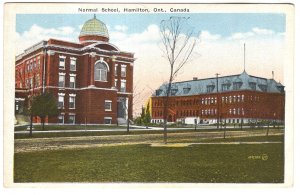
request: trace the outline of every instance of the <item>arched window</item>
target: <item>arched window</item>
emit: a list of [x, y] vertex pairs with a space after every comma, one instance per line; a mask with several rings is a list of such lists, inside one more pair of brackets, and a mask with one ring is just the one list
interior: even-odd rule
[[107, 74], [108, 70], [106, 64], [103, 63], [103, 62], [99, 62], [95, 64], [94, 77], [95, 81], [107, 81]]

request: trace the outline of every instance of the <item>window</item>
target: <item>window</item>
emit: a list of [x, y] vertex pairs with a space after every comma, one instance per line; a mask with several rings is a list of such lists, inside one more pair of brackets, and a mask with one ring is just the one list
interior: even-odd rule
[[122, 92], [126, 92], [126, 80], [121, 80], [121, 86], [120, 91]]
[[209, 93], [213, 92], [213, 91], [215, 87], [214, 85], [207, 85], [207, 93]]
[[183, 88], [183, 92], [184, 94], [188, 94], [190, 90], [190, 88]]
[[65, 69], [65, 58], [67, 57], [63, 56], [59, 56], [59, 69]]
[[230, 84], [222, 84], [222, 91], [228, 91], [230, 88]]
[[69, 109], [75, 109], [75, 94], [70, 94], [69, 99]]
[[30, 70], [29, 60], [28, 62], [27, 60], [27, 72], [31, 71]]
[[105, 100], [105, 111], [111, 111], [112, 109], [112, 101], [108, 100]]
[[70, 80], [69, 87], [71, 88], [75, 88], [75, 85], [76, 75], [74, 75], [70, 74]]
[[118, 76], [118, 64], [115, 64], [115, 76]]
[[30, 64], [30, 71], [34, 70], [33, 69], [33, 61], [31, 59]]
[[111, 124], [112, 122], [112, 118], [110, 117], [104, 117], [104, 124]]
[[58, 123], [60, 124], [64, 124], [64, 115], [62, 114], [58, 116]]
[[75, 115], [73, 114], [69, 114], [68, 123], [71, 124], [75, 124]]
[[258, 85], [260, 89], [264, 92], [268, 91], [267, 90], [267, 85], [259, 84], [261, 85]]
[[70, 71], [76, 71], [76, 60], [78, 59], [71, 57], [70, 62]]
[[40, 56], [38, 56], [37, 61], [38, 69], [40, 66], [39, 67], [40, 64]]
[[121, 65], [121, 75], [122, 77], [126, 77], [126, 65]]
[[64, 98], [65, 94], [61, 93], [59, 93], [58, 96], [58, 108], [64, 108]]
[[175, 95], [177, 93], [178, 89], [177, 88], [173, 88], [172, 90], [171, 88], [171, 95]]
[[161, 94], [162, 90], [160, 89], [159, 89], [155, 91], [157, 97], [158, 96]]
[[36, 87], [40, 86], [40, 77], [38, 73], [35, 78], [35, 85]]
[[30, 82], [29, 85], [30, 83], [29, 88], [33, 88], [33, 78], [28, 79], [30, 80]]
[[249, 86], [252, 90], [256, 90], [256, 83], [254, 82], [249, 82]]
[[117, 88], [118, 80], [119, 79], [115, 79], [115, 83], [114, 84], [115, 88]]
[[29, 81], [30, 80], [26, 79], [25, 86], [27, 89], [29, 86]]
[[106, 65], [102, 62], [99, 62], [95, 64], [94, 80], [95, 79], [97, 81], [107, 81], [107, 72], [108, 70]]
[[33, 64], [33, 68], [36, 69], [36, 62], [34, 58]]
[[242, 82], [234, 82], [233, 85], [233, 90], [239, 90], [241, 88], [242, 84]]
[[59, 87], [65, 87], [65, 75], [63, 74], [59, 74]]

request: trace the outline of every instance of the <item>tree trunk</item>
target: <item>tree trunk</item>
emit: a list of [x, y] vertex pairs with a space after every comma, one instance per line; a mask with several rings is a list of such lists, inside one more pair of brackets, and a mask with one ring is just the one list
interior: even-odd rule
[[43, 130], [44, 130], [45, 122], [45, 117], [41, 117], [42, 129]]
[[267, 131], [266, 136], [268, 136], [269, 132], [269, 121], [267, 124]]
[[223, 136], [224, 140], [226, 137], [226, 120], [225, 118], [225, 123]]
[[[167, 123], [168, 113], [169, 97], [170, 92], [172, 84], [172, 76], [170, 76], [169, 82], [167, 90], [167, 92], [164, 104], [164, 144], [167, 144]], [[173, 74], [173, 70], [171, 67], [171, 75]]]
[[243, 119], [241, 119], [241, 125], [240, 123], [241, 127], [241, 130], [243, 130]]
[[31, 113], [30, 118], [30, 131], [29, 135], [31, 138], [32, 134], [33, 120], [33, 116]]
[[129, 117], [127, 120], [127, 133], [129, 133], [130, 126], [129, 123]]

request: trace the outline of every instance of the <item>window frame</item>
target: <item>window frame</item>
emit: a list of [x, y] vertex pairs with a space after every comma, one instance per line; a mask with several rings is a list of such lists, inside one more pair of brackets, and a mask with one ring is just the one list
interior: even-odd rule
[[[76, 122], [76, 115], [74, 114], [69, 114], [68, 119], [68, 124], [75, 124]], [[74, 117], [73, 121], [74, 122], [70, 123], [70, 118], [73, 117]]]
[[115, 68], [114, 66], [115, 70], [115, 76], [118, 76], [118, 64], [115, 64]]
[[[63, 88], [65, 87], [65, 73], [59, 73], [58, 83], [58, 87]], [[61, 84], [60, 78], [63, 78], [63, 84], [61, 87], [60, 82]]]
[[[106, 111], [112, 111], [112, 101], [110, 100], [105, 100], [104, 105], [105, 112]], [[109, 108], [107, 108], [107, 105], [109, 105]]]
[[[126, 92], [126, 80], [123, 80], [122, 78], [120, 88], [120, 92]], [[124, 87], [122, 87], [122, 84], [124, 84]]]
[[[63, 93], [59, 93], [58, 96], [58, 109], [64, 109], [64, 100], [65, 102], [64, 98], [65, 94]], [[62, 104], [62, 105], [60, 108], [60, 103], [63, 103]], [[60, 100], [60, 98], [62, 98], [62, 102]]]
[[[109, 125], [113, 124], [112, 123], [112, 117], [104, 117], [104, 124]], [[109, 120], [110, 122], [111, 123], [106, 123], [106, 120]]]
[[121, 67], [121, 77], [126, 77], [127, 75], [127, 66], [122, 64]]
[[[70, 74], [69, 77], [69, 88], [75, 89], [76, 87], [76, 74]], [[71, 82], [71, 78], [74, 78], [74, 82]], [[74, 86], [71, 86], [71, 83], [74, 83]]]
[[[75, 109], [76, 107], [76, 95], [70, 94], [69, 94], [69, 109]], [[71, 102], [71, 99], [73, 99], [73, 102]], [[71, 107], [72, 104], [70, 103], [73, 103], [73, 106]]]
[[[102, 62], [100, 61], [98, 62], [96, 62], [94, 66], [94, 80], [97, 81], [103, 82], [107, 82], [108, 75], [107, 75], [109, 71], [109, 68], [107, 64], [103, 61]], [[98, 75], [96, 74], [99, 74], [99, 79], [96, 79]], [[100, 67], [99, 68], [95, 67], [98, 66], [98, 63]], [[104, 79], [102, 78], [103, 76], [104, 75], [105, 75], [105, 78]], [[101, 68], [101, 65], [103, 65], [103, 68]], [[102, 73], [104, 72], [104, 74]]]
[[[70, 58], [70, 68], [69, 66], [70, 71], [75, 71], [77, 70], [77, 58], [73, 57]], [[75, 69], [73, 70], [71, 67], [75, 67]], [[75, 62], [75, 64], [72, 64], [72, 62]]]
[[[66, 56], [61, 56], [60, 54], [59, 59], [59, 66], [58, 64], [59, 69], [64, 70], [65, 70], [66, 58]], [[63, 59], [63, 62], [60, 60]]]
[[[64, 124], [65, 124], [64, 117], [65, 116], [64, 113], [62, 113], [58, 115], [58, 124]], [[62, 117], [62, 123], [60, 121], [60, 117]]]

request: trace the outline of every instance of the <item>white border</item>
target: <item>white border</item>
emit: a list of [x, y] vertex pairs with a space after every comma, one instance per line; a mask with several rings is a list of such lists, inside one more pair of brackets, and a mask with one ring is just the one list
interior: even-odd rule
[[[248, 188], [256, 187], [260, 189], [253, 190], [249, 190], [245, 191], [243, 190], [246, 186], [242, 184], [241, 185], [237, 184], [229, 185], [225, 186], [221, 185], [223, 187], [222, 191], [218, 191], [215, 187], [217, 185], [211, 184], [205, 185], [206, 189], [201, 193], [212, 193], [207, 190], [214, 188], [214, 192], [225, 194], [241, 194], [239, 193], [248, 194], [260, 194], [264, 193], [280, 194], [288, 192], [289, 193], [295, 193], [298, 188], [299, 190], [299, 183], [295, 183], [295, 185], [293, 188], [285, 189], [272, 189], [270, 192], [270, 189], [261, 189], [267, 186], [263, 185], [254, 185], [248, 184], [247, 187]], [[116, 185], [107, 184], [105, 188], [102, 185], [102, 190], [107, 192], [112, 190], [116, 193], [121, 193], [123, 194], [129, 191], [127, 190], [132, 188], [137, 186], [134, 184], [122, 184]], [[176, 189], [169, 190], [162, 193], [182, 194], [182, 188], [176, 185], [168, 184], [164, 186], [168, 188], [176, 187]], [[296, 4], [295, 10], [296, 18], [295, 16], [296, 30], [296, 35], [300, 35], [299, 29], [299, 25], [297, 21], [300, 11]], [[231, 0], [230, 3], [241, 3], [239, 2], [248, 3], [263, 3], [264, 1], [242, 0], [244, 1], [238, 0]], [[289, 3], [300, 4], [296, 0], [292, 0], [288, 1], [278, 0], [276, 1], [265, 1], [267, 3]], [[78, 185], [82, 187], [88, 187], [80, 190], [77, 189], [73, 190], [78, 192], [76, 193], [82, 193], [84, 190], [85, 194], [87, 189], [96, 185], [91, 184], [87, 184], [83, 186]], [[5, 84], [4, 89], [5, 92], [15, 85], [7, 82], [7, 78], [3, 78], [5, 79], [3, 80]], [[152, 190], [148, 191], [143, 190], [143, 188], [140, 188], [138, 194], [142, 193], [151, 194], [155, 193]], [[62, 189], [57, 189], [47, 192], [50, 194], [57, 192], [64, 193], [67, 189], [60, 190]], [[295, 136], [291, 135], [292, 137], [287, 141], [292, 141], [294, 137], [299, 139], [299, 132], [295, 131]], [[73, 188], [79, 186], [72, 184], [63, 184], [62, 186]], [[299, 52], [299, 42], [296, 36], [296, 53]], [[33, 194], [27, 189], [22, 189], [22, 194]], [[296, 180], [294, 181], [298, 181], [299, 177], [299, 172], [295, 166]], [[228, 1], [222, 0], [215, 0], [214, 3], [228, 3]], [[299, 155], [295, 155], [295, 164], [298, 165], [299, 163]], [[299, 66], [295, 66], [295, 75], [299, 75]], [[299, 109], [299, 101], [295, 101], [294, 107]], [[295, 64], [299, 64], [299, 58], [296, 54], [295, 59]], [[295, 87], [295, 93], [296, 97], [295, 100], [299, 99], [298, 95], [298, 91]], [[299, 118], [299, 113], [298, 109], [295, 109], [295, 116]], [[10, 191], [5, 190], [8, 194], [18, 192], [18, 190]], [[9, 144], [9, 140], [5, 139], [4, 141], [4, 145]], [[299, 83], [299, 76], [295, 78], [295, 83]], [[236, 187], [235, 191], [230, 191], [229, 187]], [[131, 0], [124, 1], [120, 0], [117, 2], [135, 2]], [[5, 107], [4, 113], [12, 109]], [[9, 124], [6, 119], [8, 118], [4, 115], [5, 124]], [[196, 0], [198, 1], [188, 1], [191, 2], [208, 2], [206, 1]], [[194, 187], [188, 185], [185, 187], [193, 188], [189, 190], [193, 191]], [[65, 2], [79, 2], [78, 0], [76, 1], [65, 0]], [[154, 187], [158, 187], [154, 185], [147, 185], [148, 188]], [[266, 185], [269, 187], [279, 187], [276, 185]], [[9, 159], [7, 163], [11, 166], [12, 163]], [[34, 186], [47, 187], [51, 187], [42, 185], [36, 185]], [[156, 0], [152, 0], [152, 2], [160, 2], [162, 1]], [[299, 126], [295, 123], [295, 129]], [[297, 143], [297, 149], [299, 146], [299, 142], [295, 142]], [[43, 2], [53, 2], [47, 0]], [[3, 19], [1, 16], [1, 21], [3, 24]], [[1, 173], [1, 180], [3, 181], [2, 175]], [[4, 41], [8, 42], [8, 40], [0, 40]], [[6, 136], [10, 134], [6, 132]], [[289, 146], [293, 146], [292, 142]], [[94, 0], [90, 0], [90, 1], [97, 2]], [[12, 2], [11, 0], [6, 2]], [[293, 163], [293, 159], [289, 159], [292, 161]], [[36, 0], [31, 0], [32, 2]], [[3, 11], [3, 9], [0, 10]], [[4, 16], [7, 17], [7, 15]], [[223, 188], [226, 187], [226, 189]], [[179, 1], [174, 1], [177, 2]], [[212, 3], [214, 2], [209, 2]], [[3, 87], [3, 83], [2, 84]], [[7, 93], [6, 94], [7, 97]], [[3, 101], [2, 102], [3, 105]]]

